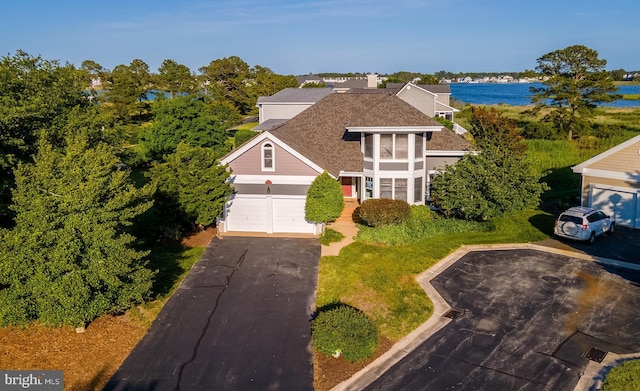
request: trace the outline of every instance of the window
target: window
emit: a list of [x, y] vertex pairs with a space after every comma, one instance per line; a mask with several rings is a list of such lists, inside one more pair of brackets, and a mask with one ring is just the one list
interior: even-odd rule
[[380, 134], [380, 159], [393, 159], [393, 134]]
[[425, 156], [424, 147], [423, 143], [424, 139], [423, 134], [416, 134], [415, 137], [415, 148], [414, 155], [415, 159], [423, 159]]
[[395, 180], [394, 191], [394, 199], [407, 201], [407, 179], [396, 178]]
[[421, 177], [417, 177], [419, 178], [414, 178], [414, 198], [413, 202], [416, 203], [422, 203], [424, 200], [422, 196], [423, 178]]
[[395, 137], [395, 159], [408, 159], [408, 134], [396, 134]]
[[393, 198], [393, 193], [392, 195], [393, 187], [393, 179], [391, 178], [381, 178], [380, 181], [380, 198], [386, 198], [390, 199]]
[[373, 178], [371, 177], [365, 177], [365, 190], [366, 196], [365, 194], [365, 199], [369, 199], [373, 198], [374, 182]]
[[380, 134], [380, 159], [408, 159], [408, 134]]
[[262, 171], [275, 171], [274, 158], [274, 146], [270, 143], [266, 143], [262, 145]]
[[365, 157], [368, 158], [373, 158], [374, 145], [373, 144], [374, 140], [372, 134], [365, 134], [364, 137]]

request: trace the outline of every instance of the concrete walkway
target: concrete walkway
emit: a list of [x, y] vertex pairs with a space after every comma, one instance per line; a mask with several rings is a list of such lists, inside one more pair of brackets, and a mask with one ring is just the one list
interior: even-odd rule
[[339, 242], [334, 242], [327, 246], [323, 245], [321, 251], [321, 256], [337, 256], [342, 248], [354, 242], [354, 237], [358, 232], [358, 228], [354, 221], [353, 215], [358, 206], [357, 200], [345, 200], [345, 207], [341, 216], [337, 220], [326, 227], [332, 229], [341, 233], [345, 236], [343, 240]]

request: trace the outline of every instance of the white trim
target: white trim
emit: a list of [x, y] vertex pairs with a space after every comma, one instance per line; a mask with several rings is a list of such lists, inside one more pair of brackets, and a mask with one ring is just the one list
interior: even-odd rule
[[359, 132], [376, 134], [387, 133], [391, 133], [395, 134], [400, 133], [419, 133], [437, 131], [441, 131], [444, 126], [443, 125], [439, 126], [410, 126], [394, 127], [390, 126], [370, 127], [348, 127], [345, 129], [349, 132]]
[[470, 153], [477, 154], [477, 152], [473, 151], [467, 151], [453, 150], [449, 151], [433, 150], [426, 150], [425, 156], [428, 157], [437, 157], [458, 156], [464, 156]]
[[632, 181], [636, 182], [640, 182], [640, 174], [636, 174], [628, 172], [614, 171], [606, 170], [592, 169], [584, 167], [580, 173], [584, 176], [603, 178], [618, 180]]
[[[264, 171], [271, 172], [275, 171], [275, 165], [276, 161], [275, 152], [275, 144], [269, 140], [266, 141], [261, 144], [261, 170]], [[265, 165], [266, 161], [265, 152], [269, 148], [271, 152], [271, 167], [268, 167]]]
[[622, 150], [636, 143], [640, 142], [640, 135], [638, 135], [602, 153], [601, 153], [586, 161], [571, 168], [574, 173], [584, 173], [588, 166]]
[[236, 175], [232, 174], [229, 181], [233, 184], [264, 184], [268, 179], [273, 184], [284, 184], [288, 185], [297, 184], [311, 184], [316, 177], [317, 176], [301, 176], [279, 175], [270, 175], [266, 174], [262, 175]]

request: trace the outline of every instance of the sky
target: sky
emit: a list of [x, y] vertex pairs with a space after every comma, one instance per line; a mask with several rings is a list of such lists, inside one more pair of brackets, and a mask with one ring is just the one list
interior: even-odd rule
[[278, 74], [295, 75], [328, 72], [373, 72], [382, 74], [404, 71], [432, 74], [439, 71], [460, 72], [517, 72], [536, 68], [536, 59], [547, 53], [574, 45], [584, 45], [598, 52], [600, 58], [606, 60], [608, 70], [640, 70], [640, 0], [612, 0], [605, 2], [593, 0], [297, 0], [114, 0], [107, 1], [66, 0], [21, 0], [4, 2], [0, 16], [0, 56], [13, 56], [19, 49], [31, 55], [80, 66], [84, 60], [92, 60], [109, 69], [141, 58], [154, 73], [166, 58], [189, 67], [193, 72], [217, 59], [238, 56], [249, 65], [268, 67]]

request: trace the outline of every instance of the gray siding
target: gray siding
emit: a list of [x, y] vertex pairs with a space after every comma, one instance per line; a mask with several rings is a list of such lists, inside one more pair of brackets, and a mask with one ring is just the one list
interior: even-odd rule
[[408, 171], [409, 167], [409, 164], [404, 162], [388, 162], [382, 163], [383, 162], [379, 163], [379, 170], [390, 171]]
[[[310, 186], [308, 185], [298, 185], [276, 184], [267, 185], [265, 184], [234, 184], [235, 191], [239, 194], [251, 194], [264, 195], [268, 194], [287, 195], [306, 195]], [[269, 193], [267, 193], [267, 188], [269, 188]]]
[[446, 164], [447, 165], [452, 165], [456, 163], [461, 157], [428, 157], [426, 160], [426, 167], [428, 171], [430, 171], [444, 168]]
[[261, 149], [264, 142], [258, 144], [228, 164], [235, 175], [284, 175], [307, 176], [317, 176], [318, 172], [284, 149], [272, 142], [271, 143], [274, 147], [275, 171], [262, 171]]

